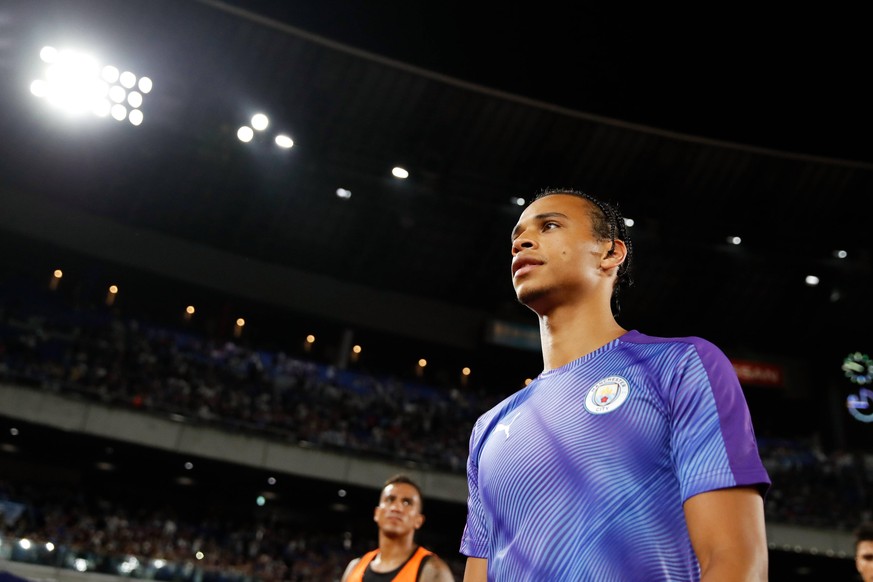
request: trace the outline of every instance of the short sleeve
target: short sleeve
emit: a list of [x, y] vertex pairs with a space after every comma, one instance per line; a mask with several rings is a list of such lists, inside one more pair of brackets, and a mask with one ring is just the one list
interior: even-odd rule
[[485, 513], [479, 492], [478, 481], [478, 463], [480, 442], [480, 420], [476, 424], [472, 432], [470, 442], [470, 449], [467, 464], [468, 496], [468, 513], [460, 547], [460, 553], [470, 557], [487, 558], [488, 538], [488, 529], [486, 524]]
[[723, 352], [711, 343], [698, 338], [691, 346], [676, 369], [671, 387], [671, 419], [673, 460], [680, 483], [681, 494], [683, 502], [692, 496], [705, 491], [738, 486], [755, 486], [765, 495], [771, 483], [760, 457], [747, 403], [733, 366]]

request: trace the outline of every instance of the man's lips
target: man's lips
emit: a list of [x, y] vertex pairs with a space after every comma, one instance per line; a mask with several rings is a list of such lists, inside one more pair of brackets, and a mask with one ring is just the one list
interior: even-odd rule
[[511, 266], [513, 277], [517, 277], [522, 276], [530, 272], [539, 266], [543, 264], [543, 261], [530, 257], [517, 257], [513, 262]]

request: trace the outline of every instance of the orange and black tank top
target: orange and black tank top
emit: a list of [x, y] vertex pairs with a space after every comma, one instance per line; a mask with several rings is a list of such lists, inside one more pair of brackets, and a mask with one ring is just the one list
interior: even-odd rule
[[347, 582], [417, 582], [422, 568], [428, 557], [432, 555], [431, 551], [419, 546], [406, 562], [393, 571], [382, 573], [374, 572], [367, 567], [378, 554], [378, 550], [370, 551], [363, 556], [348, 577]]

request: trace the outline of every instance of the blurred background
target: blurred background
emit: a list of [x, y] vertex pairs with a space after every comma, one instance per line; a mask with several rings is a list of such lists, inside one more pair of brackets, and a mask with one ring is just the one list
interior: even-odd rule
[[408, 2], [228, 0], [5, 0], [0, 2], [0, 571], [7, 578], [74, 580], [124, 578], [229, 582], [338, 580], [347, 562], [377, 544], [372, 514], [383, 480], [404, 471], [422, 484], [427, 520], [418, 540], [438, 552], [461, 577], [460, 539], [466, 513], [465, 449], [476, 417], [523, 386], [543, 370], [535, 315], [515, 301], [509, 275], [509, 235], [523, 206], [543, 187], [574, 187], [619, 204], [635, 247], [634, 285], [621, 297], [620, 325], [655, 336], [701, 336], [720, 346], [735, 365], [749, 403], [761, 452], [774, 483], [766, 504], [771, 580], [854, 580], [852, 529], [873, 515], [873, 388], [870, 219], [873, 208], [873, 129], [866, 80], [869, 45], [857, 15], [765, 12], [698, 13], [577, 7]]

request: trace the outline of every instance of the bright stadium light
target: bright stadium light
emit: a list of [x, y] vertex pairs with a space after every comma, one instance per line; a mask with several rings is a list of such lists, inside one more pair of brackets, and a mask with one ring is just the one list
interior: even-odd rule
[[116, 103], [123, 103], [125, 100], [127, 95], [125, 89], [117, 85], [115, 85], [110, 88], [108, 92], [108, 96], [110, 100]]
[[130, 106], [134, 108], [138, 108], [142, 105], [143, 97], [141, 93], [135, 91], [131, 91], [127, 96], [127, 100]]
[[95, 102], [92, 110], [94, 114], [100, 117], [107, 117], [110, 113], [112, 105], [108, 99], [100, 99]]
[[123, 121], [127, 116], [127, 111], [126, 107], [120, 104], [116, 104], [111, 107], [110, 113], [113, 118], [119, 121]]
[[405, 179], [409, 177], [409, 172], [405, 169], [401, 167], [394, 167], [392, 170], [392, 175], [400, 179]]
[[141, 111], [136, 108], [129, 113], [128, 118], [129, 122], [134, 126], [138, 126], [142, 123], [143, 119], [143, 115]]
[[253, 116], [251, 122], [252, 128], [255, 130], [261, 131], [267, 128], [269, 124], [269, 120], [267, 116], [262, 113], [258, 113]]
[[285, 133], [276, 132], [276, 133], [265, 131], [272, 123], [267, 114], [263, 112], [258, 112], [251, 117], [247, 125], [243, 125], [237, 132], [237, 137], [242, 141], [246, 143], [261, 140], [272, 139], [277, 146], [284, 149], [289, 149], [294, 147], [294, 140]]
[[48, 92], [48, 84], [43, 80], [39, 79], [33, 81], [30, 86], [30, 90], [33, 95], [39, 98], [47, 96]]
[[[35, 79], [30, 85], [30, 92], [37, 98], [44, 100], [55, 108], [75, 116], [90, 114], [100, 117], [111, 117], [119, 121], [127, 119], [127, 108], [114, 106], [127, 102], [135, 109], [141, 108], [144, 100], [142, 95], [152, 89], [151, 81], [146, 78], [140, 79], [140, 93], [127, 92], [138, 84], [136, 75], [129, 71], [120, 72], [114, 65], [101, 65], [97, 59], [83, 52], [69, 49], [57, 49], [47, 45], [40, 50], [40, 60], [45, 64], [43, 78]], [[131, 121], [135, 126], [142, 122], [142, 117], [137, 124], [134, 117]]]
[[136, 76], [132, 72], [128, 71], [123, 71], [119, 77], [119, 81], [124, 88], [128, 89], [132, 89], [136, 84]]
[[57, 59], [58, 53], [57, 49], [50, 46], [46, 46], [41, 49], [40, 53], [40, 57], [42, 61], [49, 64], [53, 63]]
[[249, 142], [253, 139], [254, 135], [254, 131], [250, 127], [246, 126], [241, 126], [237, 132], [237, 136], [239, 140], [245, 143]]
[[109, 83], [114, 83], [118, 81], [120, 74], [119, 70], [115, 67], [110, 65], [106, 65], [102, 70], [101, 75], [104, 80]]
[[63, 50], [58, 52], [53, 62], [49, 64], [45, 72], [45, 98], [53, 105], [69, 114], [76, 115], [90, 112], [92, 108], [91, 104], [95, 98], [99, 96], [101, 87], [99, 83], [97, 62], [94, 58], [86, 54], [67, 50]]
[[148, 77], [141, 77], [138, 82], [138, 87], [140, 91], [144, 94], [148, 94], [151, 90], [153, 85], [152, 80]]

